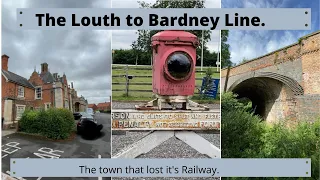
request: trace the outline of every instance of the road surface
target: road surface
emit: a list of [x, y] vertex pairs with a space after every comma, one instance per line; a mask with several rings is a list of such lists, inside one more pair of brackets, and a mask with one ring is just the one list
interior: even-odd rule
[[[103, 158], [110, 158], [111, 146], [110, 147], [111, 129], [111, 118], [110, 114], [99, 113], [95, 115], [97, 122], [103, 124], [103, 128], [100, 136], [94, 139], [85, 139], [79, 135], [76, 136], [76, 138], [70, 141], [58, 142], [54, 142], [38, 138], [39, 137], [24, 135], [25, 134], [16, 133], [5, 136], [2, 137], [2, 173], [10, 174], [9, 170], [10, 162], [10, 158], [99, 158], [100, 155], [102, 159]], [[65, 177], [59, 178], [49, 178], [36, 177], [32, 178], [21, 178], [21, 180], [25, 179], [26, 180], [97, 180], [99, 177], [89, 178], [69, 178]], [[101, 178], [104, 180], [111, 179], [109, 178]]]

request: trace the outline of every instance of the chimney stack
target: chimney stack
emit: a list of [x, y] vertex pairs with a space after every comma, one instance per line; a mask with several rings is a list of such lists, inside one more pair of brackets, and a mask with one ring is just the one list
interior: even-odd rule
[[58, 76], [58, 73], [53, 73], [54, 80], [57, 80]]
[[41, 74], [48, 72], [48, 64], [46, 63], [42, 63], [41, 66]]
[[73, 82], [71, 82], [71, 87], [73, 90]]
[[8, 56], [4, 54], [3, 56], [2, 54], [2, 69], [8, 71], [8, 62], [9, 56]]

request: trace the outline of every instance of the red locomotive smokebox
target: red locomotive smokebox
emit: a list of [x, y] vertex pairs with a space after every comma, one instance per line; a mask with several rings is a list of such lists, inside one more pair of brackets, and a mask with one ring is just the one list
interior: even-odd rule
[[163, 31], [156, 34], [152, 37], [153, 57], [153, 93], [163, 96], [189, 96], [194, 94], [195, 86], [195, 75], [196, 53], [196, 49], [198, 45], [198, 39], [195, 35], [188, 32], [182, 31], [176, 30], [178, 31]]

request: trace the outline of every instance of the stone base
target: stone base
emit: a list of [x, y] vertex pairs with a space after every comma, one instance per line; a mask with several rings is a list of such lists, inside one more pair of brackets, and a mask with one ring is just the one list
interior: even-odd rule
[[2, 127], [3, 130], [17, 129], [18, 125], [17, 123], [9, 122], [4, 122], [3, 126]]

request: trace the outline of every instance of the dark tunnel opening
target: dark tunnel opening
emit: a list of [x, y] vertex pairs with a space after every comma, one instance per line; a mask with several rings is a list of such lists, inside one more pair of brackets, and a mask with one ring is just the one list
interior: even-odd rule
[[279, 98], [283, 84], [282, 82], [269, 78], [262, 77], [258, 77], [256, 78], [251, 78], [244, 81], [240, 83], [235, 87], [232, 90], [232, 92], [238, 95], [237, 99], [238, 98], [240, 102], [244, 102], [247, 104], [250, 100], [252, 104], [252, 111], [253, 111], [255, 115], [259, 115], [262, 119], [266, 120], [271, 109], [276, 100]]

